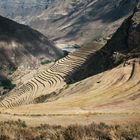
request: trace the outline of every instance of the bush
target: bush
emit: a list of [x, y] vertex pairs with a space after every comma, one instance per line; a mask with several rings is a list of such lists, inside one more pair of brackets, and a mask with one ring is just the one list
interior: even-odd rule
[[77, 125], [72, 125], [67, 127], [57, 126], [52, 126], [45, 124], [43, 124], [37, 127], [31, 127], [27, 126], [25, 122], [20, 120], [16, 121], [12, 121], [4, 122], [0, 122], [0, 140], [10, 140], [10, 138], [12, 139], [19, 140], [17, 139], [28, 140], [44, 140], [48, 139], [53, 140], [88, 140], [92, 139], [97, 140], [132, 140], [134, 139], [139, 140], [140, 138], [140, 126], [139, 124], [133, 125], [121, 125], [123, 126], [117, 125], [112, 125], [114, 126], [104, 124], [104, 123], [97, 124], [93, 123], [89, 125], [85, 126]]
[[13, 72], [15, 72], [17, 68], [13, 66], [10, 66], [9, 69], [9, 74], [13, 74]]
[[9, 79], [5, 79], [0, 82], [0, 86], [3, 86], [5, 90], [6, 89], [9, 89], [10, 90], [14, 88], [15, 87], [14, 83], [13, 85]]
[[51, 63], [51, 61], [49, 60], [44, 60], [46, 61], [42, 61], [41, 64], [43, 65]]
[[24, 123], [26, 122], [19, 119], [18, 120], [16, 123], [18, 124], [18, 126], [25, 128], [23, 127], [27, 127], [26, 123]]

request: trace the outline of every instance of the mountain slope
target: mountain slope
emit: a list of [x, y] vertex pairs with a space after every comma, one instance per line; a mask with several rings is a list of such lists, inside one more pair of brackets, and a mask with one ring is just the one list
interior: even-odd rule
[[58, 0], [50, 5], [50, 6], [39, 15], [30, 19], [28, 23], [30, 26], [38, 30], [49, 37], [50, 38], [54, 40], [59, 47], [64, 47], [71, 46], [75, 44], [81, 45], [91, 43], [91, 45], [93, 41], [101, 41], [106, 42], [106, 39], [110, 38], [112, 35], [121, 24], [125, 18], [126, 18], [132, 13], [135, 6], [136, 6], [137, 0], [113, 0], [115, 1], [109, 0], [91, 0], [85, 1], [87, 0], [75, 1], [69, 0], [61, 1], [63, 0]]
[[130, 60], [126, 62], [125, 66], [121, 65], [113, 69], [94, 76], [85, 80], [76, 83], [71, 85], [70, 84], [68, 88], [64, 88], [60, 94], [54, 94], [51, 98], [51, 96], [45, 99], [45, 98], [36, 104], [33, 104], [19, 107], [12, 109], [12, 113], [21, 114], [28, 114], [28, 112], [30, 112], [29, 114], [45, 114], [54, 115], [52, 114], [61, 115], [66, 115], [71, 114], [75, 115], [78, 114], [83, 115], [81, 114], [98, 113], [140, 113], [140, 109], [139, 111], [140, 105], [140, 94], [139, 96], [140, 84], [139, 82], [140, 78], [140, 64], [139, 66], [140, 60], [138, 59], [133, 59], [135, 60]]
[[124, 20], [126, 18], [131, 14], [135, 6], [136, 6], [137, 0], [39, 0], [41, 1], [34, 0], [26, 1], [28, 0], [23, 1], [15, 0], [17, 1], [5, 0], [0, 0], [1, 4], [0, 9], [0, 14], [6, 17], [13, 19], [18, 22], [26, 24], [39, 31], [48, 37], [55, 42], [57, 46], [61, 48], [74, 46], [75, 44], [82, 45], [92, 44], [93, 41], [98, 41], [104, 43], [108, 40], [121, 24]]
[[55, 0], [52, 0], [24, 0], [0, 0], [0, 15], [1, 15], [8, 18], [13, 19], [17, 21], [20, 21], [20, 23], [24, 23], [26, 20], [32, 16], [38, 15], [39, 14], [45, 9], [46, 9], [49, 4], [53, 1]]
[[[12, 74], [17, 68], [21, 70], [20, 74], [26, 70], [35, 69], [33, 68], [39, 67], [42, 63], [50, 61], [53, 61], [63, 56], [63, 52], [55, 47], [53, 43], [52, 42], [48, 40], [48, 38], [43, 35], [35, 30], [34, 30], [27, 26], [20, 24], [8, 19], [1, 16], [0, 17], [0, 94], [2, 94], [7, 88], [10, 89], [14, 87], [14, 85], [7, 78], [7, 76]], [[4, 86], [4, 91], [3, 89]]]
[[[139, 24], [140, 4], [134, 11], [134, 12], [122, 25], [113, 36], [111, 40], [102, 48], [102, 45], [94, 44], [94, 46], [87, 46], [82, 48], [75, 52], [71, 53], [67, 56], [59, 60], [55, 63], [45, 70], [40, 72], [31, 79], [26, 81], [22, 86], [3, 97], [0, 105], [3, 107], [13, 107], [33, 103], [35, 102], [38, 97], [47, 98], [52, 96], [53, 92], [57, 92], [53, 95], [57, 97], [58, 94], [61, 94], [61, 88], [65, 90], [65, 86], [68, 84], [74, 83], [80, 80], [88, 77], [105, 71], [110, 69], [114, 69], [110, 73], [111, 77], [106, 81], [106, 72], [104, 77], [96, 83], [99, 83], [105, 80], [103, 83], [103, 88], [107, 85], [109, 89], [113, 86], [112, 83], [116, 86], [121, 80], [125, 75], [128, 75], [121, 84], [126, 84], [129, 88], [133, 82], [138, 84], [139, 79], [138, 77], [139, 73], [139, 60], [135, 59], [140, 56], [140, 52], [139, 51], [140, 47], [139, 43]], [[123, 72], [125, 68], [119, 68], [116, 66], [126, 61], [128, 65], [126, 69], [126, 74]], [[138, 82], [135, 78], [130, 85], [129, 81], [133, 77], [135, 77], [135, 74], [138, 79]], [[133, 43], [129, 44], [130, 39], [134, 38], [135, 39]], [[110, 44], [116, 44], [116, 46], [118, 42], [119, 38], [119, 44], [117, 45], [121, 45], [117, 47]], [[134, 62], [129, 62], [128, 60], [134, 58]], [[100, 49], [97, 51], [94, 50], [95, 46]], [[131, 34], [135, 31], [138, 34]], [[117, 78], [117, 74], [120, 80], [119, 82]], [[131, 71], [127, 71], [127, 69], [130, 70]], [[118, 75], [120, 71], [120, 76]], [[114, 77], [112, 80], [112, 75]], [[101, 90], [103, 93], [102, 87]], [[123, 33], [123, 35], [119, 35]], [[115, 75], [115, 71], [117, 71]], [[135, 37], [132, 36], [135, 35]]]
[[49, 60], [53, 60], [57, 59], [62, 56], [62, 52], [58, 49], [54, 47], [54, 44], [50, 41], [49, 41], [47, 37], [44, 36], [40, 33], [34, 30], [27, 26], [19, 24], [13, 21], [6, 18], [0, 16], [0, 65], [5, 71], [5, 68], [15, 67], [28, 68], [33, 68], [40, 64], [42, 62], [40, 61]]

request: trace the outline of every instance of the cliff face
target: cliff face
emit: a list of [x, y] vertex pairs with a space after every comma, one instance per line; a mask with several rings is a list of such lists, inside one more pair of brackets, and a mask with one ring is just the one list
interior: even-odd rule
[[32, 17], [29, 23], [30, 26], [38, 30], [49, 37], [54, 40], [56, 44], [60, 47], [71, 46], [75, 44], [82, 45], [86, 46], [89, 43], [94, 41], [101, 42], [102, 40], [103, 44], [107, 39], [111, 37], [112, 35], [127, 17], [132, 14], [133, 10], [136, 5], [136, 0], [86, 0], [76, 1], [68, 0], [62, 1], [62, 0], [54, 3], [40, 14], [36, 17]]

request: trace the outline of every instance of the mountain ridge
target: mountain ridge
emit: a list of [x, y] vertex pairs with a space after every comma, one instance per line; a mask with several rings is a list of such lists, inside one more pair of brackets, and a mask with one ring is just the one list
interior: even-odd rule
[[[23, 5], [23, 10], [21, 15], [20, 13], [20, 17], [16, 16], [13, 19], [21, 23], [23, 23], [30, 26], [35, 29], [39, 31], [55, 42], [56, 46], [60, 47], [61, 48], [74, 46], [76, 44], [80, 46], [86, 45], [91, 43], [91, 45], [93, 41], [101, 42], [105, 44], [108, 39], [111, 38], [112, 35], [126, 18], [132, 13], [135, 6], [136, 6], [137, 0], [113, 0], [115, 1], [109, 0], [87, 0], [89, 1], [83, 0], [75, 0], [77, 1], [71, 0], [53, 0], [48, 2], [51, 4], [48, 4], [46, 8], [45, 7], [46, 4], [42, 5], [40, 11], [39, 5], [39, 1], [36, 6], [37, 7], [34, 12], [32, 12], [32, 8], [33, 7], [29, 6], [31, 10], [30, 11], [26, 10], [29, 14], [26, 17], [24, 14], [24, 6], [26, 7], [26, 3], [25, 1], [25, 5]], [[15, 15], [17, 14], [18, 8], [15, 12]], [[6, 14], [7, 10], [3, 15], [7, 16]], [[0, 9], [0, 12], [4, 10]], [[8, 16], [8, 17], [12, 18], [12, 16]], [[40, 1], [43, 2], [43, 0]], [[28, 7], [28, 2], [27, 5]]]

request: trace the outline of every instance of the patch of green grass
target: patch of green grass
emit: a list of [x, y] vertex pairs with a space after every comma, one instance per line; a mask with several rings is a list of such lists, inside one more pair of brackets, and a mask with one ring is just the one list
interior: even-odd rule
[[47, 60], [43, 61], [40, 63], [43, 65], [51, 63], [53, 61]]
[[11, 84], [13, 83], [8, 79], [3, 79], [5, 80], [0, 81], [0, 86], [4, 87], [4, 89], [9, 89], [10, 90], [14, 88], [15, 86], [15, 84]]

